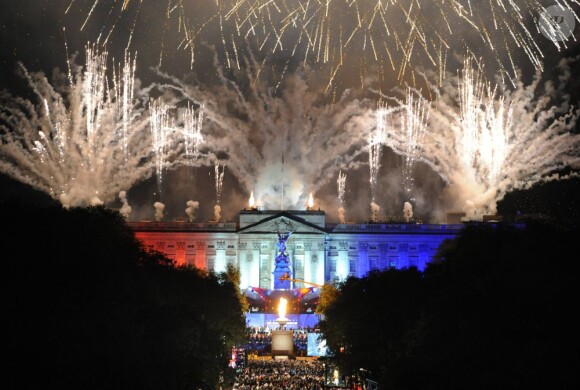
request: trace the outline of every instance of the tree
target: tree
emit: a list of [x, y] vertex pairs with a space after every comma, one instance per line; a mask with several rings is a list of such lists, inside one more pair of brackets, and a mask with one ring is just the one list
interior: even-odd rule
[[565, 226], [561, 223], [529, 222], [525, 226], [497, 225], [469, 225], [452, 244], [442, 248], [437, 257], [437, 261], [427, 267], [425, 278], [429, 298], [422, 323], [417, 326], [423, 330], [422, 342], [414, 350], [417, 367], [424, 373], [423, 377], [431, 388], [460, 388], [485, 389], [501, 387], [518, 388], [530, 387], [573, 388], [580, 384], [578, 376], [573, 368], [580, 362], [574, 351], [578, 346], [574, 323], [577, 292], [575, 278], [577, 263], [570, 255], [570, 247], [579, 231], [576, 226]]
[[320, 325], [328, 344], [339, 364], [345, 372], [357, 372], [361, 368], [371, 372], [378, 378], [384, 377], [391, 367], [397, 366], [405, 353], [403, 343], [408, 331], [418, 320], [422, 303], [421, 273], [415, 268], [403, 270], [374, 271], [362, 278], [350, 278], [339, 287], [336, 298], [324, 309], [324, 318]]
[[[38, 208], [12, 202], [0, 202], [0, 215], [10, 228], [3, 237], [9, 245], [4, 249], [2, 267], [8, 293], [5, 298], [9, 360], [7, 370], [7, 382], [30, 386], [41, 385], [46, 388], [67, 388], [94, 389], [109, 388], [170, 389], [191, 388], [215, 389], [226, 368], [231, 348], [245, 328], [237, 287], [194, 268], [178, 268], [159, 253], [145, 251], [118, 212], [101, 207], [63, 209], [59, 207]], [[26, 375], [16, 375], [24, 366]], [[26, 245], [15, 245], [26, 239]]]
[[335, 301], [338, 296], [339, 291], [335, 285], [327, 283], [321, 286], [318, 304], [316, 308], [316, 314], [324, 314], [328, 307]]
[[226, 267], [226, 271], [220, 275], [220, 279], [224, 282], [228, 282], [232, 284], [236, 289], [238, 299], [240, 302], [242, 310], [245, 314], [249, 309], [249, 304], [245, 295], [243, 295], [240, 289], [241, 281], [241, 272], [239, 268], [232, 264], [228, 263]]
[[423, 273], [413, 269], [372, 272], [364, 278], [351, 278], [339, 287], [336, 298], [325, 308], [321, 328], [336, 359], [343, 369], [352, 372], [362, 368], [370, 372], [382, 387], [393, 389], [428, 389], [552, 388], [577, 388], [580, 384], [580, 377], [575, 368], [579, 365], [576, 310], [578, 293], [576, 277], [579, 264], [571, 249], [579, 235], [578, 226], [559, 223], [529, 221], [524, 225], [476, 224], [466, 226], [458, 237], [442, 245], [435, 259]]

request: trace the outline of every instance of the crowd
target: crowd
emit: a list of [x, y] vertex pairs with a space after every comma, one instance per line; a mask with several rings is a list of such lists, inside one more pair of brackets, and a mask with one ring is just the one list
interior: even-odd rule
[[[273, 330], [266, 326], [264, 327], [253, 326], [246, 329], [247, 340], [246, 343], [245, 348], [250, 354], [265, 355], [270, 353], [269, 348], [271, 344], [271, 331]], [[312, 333], [319, 332], [319, 329], [308, 327], [300, 327], [293, 329], [293, 336], [295, 348], [295, 354], [298, 356], [306, 356], [307, 348], [307, 337], [308, 333]]]
[[233, 390], [257, 390], [264, 389], [275, 390], [279, 389], [314, 390], [323, 389], [324, 379], [324, 368], [322, 362], [315, 360], [263, 360], [249, 360], [245, 368], [238, 373]]

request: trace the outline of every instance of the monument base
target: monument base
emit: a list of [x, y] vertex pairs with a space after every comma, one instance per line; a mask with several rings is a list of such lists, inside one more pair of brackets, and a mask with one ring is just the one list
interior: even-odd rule
[[294, 354], [293, 347], [293, 330], [273, 330], [271, 333], [272, 344], [271, 345], [271, 353], [273, 358], [280, 356], [291, 356]]

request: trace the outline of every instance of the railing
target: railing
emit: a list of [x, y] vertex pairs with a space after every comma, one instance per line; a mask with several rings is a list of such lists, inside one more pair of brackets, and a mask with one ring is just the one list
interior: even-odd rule
[[208, 231], [231, 232], [237, 232], [237, 223], [233, 222], [215, 223], [210, 222], [206, 223], [176, 222], [175, 221], [169, 222], [139, 221], [141, 222], [128, 222], [128, 226], [135, 231]]
[[[387, 233], [455, 233], [459, 232], [466, 225], [462, 224], [434, 224], [390, 223], [372, 223], [366, 224], [350, 223], [344, 224], [327, 224], [325, 230], [332, 233], [376, 233], [380, 232]], [[174, 221], [168, 222], [146, 221], [141, 221], [137, 222], [128, 222], [128, 226], [135, 231], [201, 231], [230, 232], [235, 232], [239, 229], [237, 223], [233, 222], [213, 223], [215, 222], [197, 223]]]
[[460, 231], [465, 226], [462, 224], [435, 224], [389, 223], [372, 223], [366, 224], [349, 223], [345, 224], [326, 224], [326, 230], [333, 233], [344, 233], [385, 232], [402, 232], [441, 233], [455, 233]]

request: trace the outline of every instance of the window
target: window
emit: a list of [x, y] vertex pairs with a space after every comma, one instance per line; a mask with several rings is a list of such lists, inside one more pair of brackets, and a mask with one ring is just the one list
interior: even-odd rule
[[302, 270], [303, 268], [303, 262], [301, 258], [297, 258], [294, 260], [294, 264], [295, 270]]
[[175, 260], [178, 265], [182, 265], [186, 263], [185, 256], [185, 250], [179, 249], [178, 249], [176, 254], [175, 256]]
[[332, 273], [336, 272], [336, 259], [329, 259], [329, 271]]
[[349, 259], [349, 272], [352, 273], [356, 273], [357, 269], [357, 263], [356, 259]]

